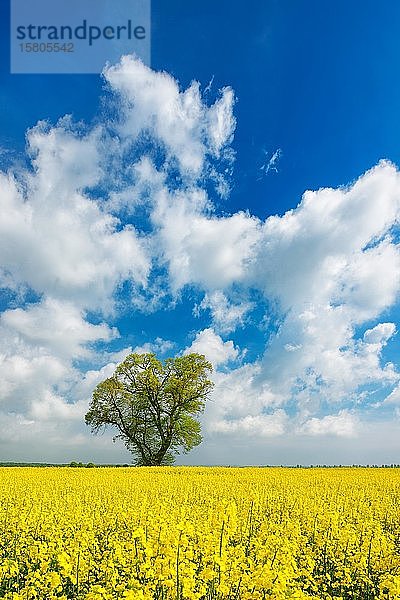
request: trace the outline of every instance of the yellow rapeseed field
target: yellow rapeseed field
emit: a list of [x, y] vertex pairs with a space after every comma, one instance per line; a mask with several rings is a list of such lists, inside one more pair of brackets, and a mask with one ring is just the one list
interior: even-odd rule
[[275, 599], [339, 598], [346, 599], [400, 598], [400, 469], [329, 469], [155, 467], [90, 469], [68, 468], [0, 468], [1, 598], [17, 600], [24, 599], [150, 600]]

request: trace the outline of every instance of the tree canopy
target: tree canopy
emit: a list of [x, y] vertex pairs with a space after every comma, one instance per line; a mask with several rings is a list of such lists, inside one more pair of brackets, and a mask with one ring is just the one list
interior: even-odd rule
[[174, 358], [168, 358], [162, 364], [153, 353], [138, 354], [133, 352], [116, 369], [113, 375], [99, 384], [94, 391], [89, 409], [84, 418], [94, 434], [109, 426], [117, 430], [117, 434], [113, 440], [122, 439], [127, 449], [133, 453], [136, 464], [145, 466], [173, 464], [175, 455], [182, 451], [186, 453], [201, 442], [200, 423], [194, 418], [204, 410], [206, 400], [213, 386], [212, 382], [208, 377], [212, 370], [212, 366], [203, 355], [194, 353]]

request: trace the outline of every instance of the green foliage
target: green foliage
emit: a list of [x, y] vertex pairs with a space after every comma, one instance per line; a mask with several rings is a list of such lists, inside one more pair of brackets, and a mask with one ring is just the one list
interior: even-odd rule
[[117, 368], [112, 377], [105, 380], [95, 388], [88, 412], [85, 417], [86, 424], [91, 426], [92, 433], [96, 433], [109, 426], [116, 428], [118, 432], [114, 439], [120, 438], [135, 457], [137, 465], [171, 465], [174, 461], [174, 455], [182, 451], [186, 453], [201, 442], [200, 423], [194, 418], [204, 410], [206, 400], [213, 386], [207, 375], [212, 372], [212, 365], [201, 355], [193, 353], [185, 356], [167, 359], [163, 364], [151, 353], [129, 355]]

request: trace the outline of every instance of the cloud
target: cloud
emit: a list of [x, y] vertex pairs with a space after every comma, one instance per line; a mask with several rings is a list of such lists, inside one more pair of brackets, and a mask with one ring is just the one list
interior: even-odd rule
[[149, 268], [149, 260], [144, 246], [131, 225], [122, 226], [118, 219], [102, 211], [100, 203], [82, 191], [85, 187], [94, 185], [99, 181], [101, 138], [97, 131], [79, 137], [79, 131], [74, 131], [68, 121], [61, 120], [57, 126], [52, 128], [42, 123], [29, 132], [27, 152], [32, 156], [33, 171], [18, 172], [18, 178], [10, 174], [0, 174], [0, 209], [3, 216], [0, 225], [0, 262], [3, 274], [8, 275], [1, 285], [17, 289], [21, 286], [60, 300], [66, 300], [76, 303], [81, 307], [109, 311], [113, 304], [112, 297], [117, 285], [127, 279], [145, 286]]
[[270, 379], [265, 377], [262, 363], [258, 361], [253, 363], [248, 363], [223, 373], [217, 371], [213, 376], [215, 387], [210, 402], [207, 404], [203, 422], [206, 429], [210, 432], [215, 431], [215, 423], [220, 428], [222, 423], [227, 423], [226, 430], [240, 428], [246, 417], [250, 416], [256, 418], [265, 414], [270, 414], [280, 408], [284, 408], [291, 398], [286, 389], [283, 394], [279, 387], [272, 384]]
[[[0, 286], [13, 294], [14, 303], [1, 313], [0, 369], [3, 379], [1, 395], [4, 414], [13, 415], [17, 422], [28, 423], [38, 436], [43, 434], [37, 422], [46, 422], [48, 432], [57, 421], [71, 422], [82, 416], [94, 385], [116, 367], [114, 361], [122, 360], [126, 349], [104, 352], [104, 346], [119, 336], [118, 330], [106, 321], [99, 322], [99, 314], [109, 321], [117, 316], [123, 285], [132, 295], [132, 306], [154, 306], [163, 296], [152, 281], [146, 296], [157, 240], [150, 234], [145, 234], [125, 217], [135, 214], [135, 208], [141, 207], [157, 182], [162, 188], [167, 174], [160, 174], [145, 155], [127, 159], [125, 152], [145, 134], [166, 149], [166, 169], [177, 164], [185, 177], [198, 178], [214, 159], [231, 159], [224, 152], [235, 126], [232, 110], [234, 100], [232, 90], [225, 88], [211, 108], [202, 101], [197, 82], [181, 93], [173, 77], [152, 71], [128, 56], [120, 64], [105, 71], [105, 77], [118, 97], [123, 135], [118, 138], [111, 122], [104, 122], [91, 128], [82, 123], [76, 123], [68, 116], [62, 118], [54, 125], [41, 121], [27, 133], [28, 168], [16, 167], [0, 174], [0, 209], [3, 216], [0, 225]], [[158, 337], [154, 343], [143, 344], [141, 349], [168, 352], [174, 343]], [[76, 363], [84, 359], [90, 365], [87, 371]], [[94, 312], [97, 316], [94, 323], [89, 317]], [[99, 362], [104, 359], [111, 362], [103, 366]]]
[[396, 331], [396, 327], [394, 323], [380, 323], [371, 329], [366, 330], [363, 336], [363, 339], [366, 344], [374, 346], [379, 346], [380, 348], [385, 345], [390, 338], [394, 335]]
[[25, 417], [28, 420], [52, 419], [56, 421], [60, 419], [71, 420], [82, 414], [83, 406], [87, 406], [90, 395], [82, 396], [74, 392], [84, 376], [74, 364], [78, 359], [96, 360], [96, 354], [92, 345], [100, 341], [106, 342], [115, 337], [115, 331], [105, 324], [95, 325], [88, 323], [77, 308], [69, 304], [48, 299], [41, 303], [23, 308], [4, 311], [0, 318], [0, 374], [3, 383], [0, 393], [0, 410]]
[[153, 342], [147, 342], [139, 346], [136, 346], [131, 352], [142, 354], [140, 353], [147, 353], [164, 354], [170, 351], [174, 346], [174, 342], [157, 337]]
[[248, 415], [240, 419], [232, 420], [226, 420], [216, 421], [212, 426], [212, 431], [222, 433], [244, 434], [247, 436], [255, 435], [259, 437], [281, 436], [285, 431], [285, 426], [287, 419], [287, 414], [281, 409], [279, 409], [269, 415], [263, 414], [254, 416]]
[[[270, 171], [274, 171], [276, 174], [278, 171], [277, 165], [282, 155], [282, 150], [278, 147], [271, 155], [269, 159], [260, 167], [260, 170], [264, 172], [266, 176]], [[267, 152], [266, 154], [265, 152], [266, 157], [268, 156]]]
[[[234, 154], [230, 146], [235, 128], [233, 91], [225, 86], [213, 103], [206, 102], [196, 81], [184, 91], [170, 74], [153, 71], [132, 57], [125, 57], [116, 65], [105, 68], [104, 77], [110, 93], [105, 100], [117, 116], [90, 127], [64, 116], [54, 125], [40, 121], [27, 135], [27, 167], [16, 166], [0, 173], [0, 285], [6, 297], [0, 319], [0, 412], [10, 431], [20, 430], [33, 443], [43, 444], [46, 433], [69, 452], [67, 436], [81, 446], [93, 443], [101, 455], [103, 441], [91, 442], [81, 420], [95, 385], [110, 374], [132, 348], [116, 326], [129, 320], [133, 331], [140, 331], [141, 319], [167, 307], [178, 335], [135, 336], [134, 351], [201, 352], [214, 364], [215, 391], [203, 417], [204, 428], [213, 444], [222, 432], [225, 440], [283, 438], [309, 439], [319, 437], [349, 439], [363, 430], [363, 414], [370, 406], [388, 411], [398, 402], [399, 368], [387, 359], [387, 343], [396, 333], [395, 312], [400, 286], [400, 256], [397, 230], [400, 214], [400, 174], [394, 164], [384, 160], [345, 187], [306, 191], [295, 209], [263, 219], [244, 210], [232, 213], [211, 201], [211, 188], [226, 197], [229, 187]], [[192, 313], [195, 305], [193, 324], [180, 319], [180, 309]], [[267, 169], [275, 168], [279, 155], [275, 152]], [[190, 330], [199, 330], [190, 343]], [[4, 426], [0, 438], [8, 439]]]
[[263, 224], [259, 242], [254, 249], [253, 260], [249, 261], [248, 280], [252, 283], [257, 282], [267, 295], [277, 298], [283, 311], [297, 305], [311, 301], [315, 304], [333, 303], [337, 305], [341, 303], [352, 309], [354, 318], [366, 319], [375, 317], [385, 308], [395, 302], [399, 281], [399, 254], [397, 245], [393, 243], [390, 232], [399, 217], [399, 174], [393, 164], [382, 161], [379, 165], [369, 171], [351, 186], [337, 189], [321, 189], [315, 192], [306, 191], [299, 206], [281, 216], [268, 217]]
[[184, 354], [193, 353], [191, 352], [205, 355], [208, 360], [212, 363], [215, 368], [237, 358], [239, 354], [239, 350], [236, 348], [231, 340], [224, 342], [221, 337], [214, 332], [210, 327], [199, 332], [196, 336], [190, 347], [186, 348]]
[[85, 320], [84, 312], [72, 303], [49, 298], [45, 298], [42, 302], [28, 306], [24, 309], [20, 308], [4, 311], [0, 317], [0, 325], [10, 329], [25, 342], [33, 345], [38, 348], [45, 348], [58, 356], [75, 359], [89, 356], [90, 352], [87, 345], [98, 341], [109, 341], [119, 335], [115, 329], [111, 329], [106, 323], [95, 325]]
[[220, 98], [209, 108], [203, 103], [198, 82], [194, 82], [184, 91], [180, 91], [178, 84], [170, 75], [162, 72], [156, 72], [132, 57], [125, 55], [117, 65], [106, 68], [104, 72], [105, 78], [121, 100], [121, 120], [119, 132], [126, 139], [135, 140], [143, 133], [147, 133], [164, 146], [170, 159], [175, 160], [182, 174], [195, 178], [201, 175], [207, 155], [220, 156], [223, 149], [231, 140], [235, 126], [235, 120], [232, 114], [234, 99], [232, 90], [228, 87], [222, 89]]
[[209, 292], [223, 290], [246, 280], [252, 259], [256, 256], [256, 245], [260, 238], [259, 221], [255, 218], [240, 212], [228, 217], [207, 216], [208, 200], [204, 191], [192, 190], [185, 193], [168, 194], [164, 189], [156, 198], [156, 204], [153, 214], [153, 221], [158, 230], [159, 250], [168, 267], [172, 288], [175, 292], [190, 284], [197, 285]]
[[353, 414], [346, 410], [342, 410], [337, 415], [327, 415], [322, 418], [318, 418], [314, 417], [305, 422], [299, 430], [299, 433], [315, 436], [322, 436], [331, 435], [341, 437], [354, 437], [357, 433], [357, 419]]
[[[268, 217], [264, 222], [246, 213], [218, 217], [211, 213], [206, 196], [197, 190], [172, 195], [164, 190], [155, 196], [153, 218], [158, 230], [159, 249], [168, 265], [172, 289], [176, 291], [190, 285], [206, 291], [203, 307], [210, 307], [216, 328], [223, 331], [233, 325], [228, 307], [233, 305], [232, 294], [233, 284], [246, 295], [249, 290], [258, 290], [264, 297], [267, 309], [266, 318], [277, 323], [279, 334], [271, 337], [266, 345], [259, 375], [259, 385], [265, 383], [284, 402], [296, 402], [300, 411], [317, 410], [323, 401], [334, 402], [355, 401], [365, 386], [373, 384], [387, 385], [395, 383], [399, 376], [392, 363], [382, 363], [383, 343], [373, 345], [357, 338], [357, 327], [376, 319], [397, 302], [400, 279], [400, 260], [399, 247], [392, 233], [400, 214], [400, 182], [398, 170], [388, 161], [382, 161], [348, 187], [306, 192], [297, 208], [279, 216]], [[244, 315], [249, 307], [242, 305]], [[236, 317], [240, 323], [240, 310]]]
[[209, 294], [206, 293], [200, 305], [196, 307], [195, 314], [198, 316], [201, 310], [210, 310], [214, 328], [223, 333], [228, 333], [235, 330], [236, 328], [244, 325], [246, 314], [253, 308], [254, 304], [250, 302], [244, 301], [237, 303], [231, 303], [222, 291], [218, 290]]
[[400, 406], [400, 385], [397, 385], [387, 396], [381, 404], [388, 405]]
[[65, 402], [63, 398], [49, 393], [48, 395], [32, 402], [30, 413], [35, 422], [43, 423], [43, 421], [64, 421], [78, 420], [82, 422], [87, 411], [87, 401], [78, 401], [71, 403]]
[[122, 361], [131, 351], [123, 351], [123, 357], [116, 356], [114, 362], [109, 362], [99, 369], [97, 370], [93, 369], [86, 371], [82, 377], [76, 382], [73, 388], [73, 396], [81, 406], [84, 401], [88, 407], [88, 401], [97, 385], [107, 378], [111, 377], [118, 363]]

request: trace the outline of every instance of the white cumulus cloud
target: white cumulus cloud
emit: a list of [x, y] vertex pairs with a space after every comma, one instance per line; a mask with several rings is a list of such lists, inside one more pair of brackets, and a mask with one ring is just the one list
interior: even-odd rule
[[185, 350], [186, 354], [193, 352], [205, 355], [208, 360], [216, 367], [224, 364], [231, 360], [235, 360], [239, 356], [239, 351], [231, 340], [224, 342], [221, 337], [214, 332], [210, 327], [199, 332], [196, 336], [190, 347]]
[[[17, 429], [33, 445], [46, 437], [70, 453], [72, 441], [81, 446], [90, 443], [82, 421], [94, 385], [109, 375], [132, 348], [114, 325], [123, 310], [136, 330], [144, 313], [184, 306], [203, 320], [201, 326], [194, 316], [192, 330], [199, 330], [190, 346], [190, 331], [177, 331], [177, 340], [144, 334], [133, 350], [163, 353], [200, 352], [214, 364], [215, 389], [202, 421], [207, 435], [255, 438], [316, 437], [351, 439], [361, 428], [363, 407], [388, 410], [399, 402], [399, 367], [386, 358], [389, 344], [396, 334], [396, 317], [389, 313], [398, 304], [400, 284], [400, 253], [397, 229], [400, 218], [400, 175], [396, 165], [384, 160], [345, 187], [306, 191], [295, 209], [263, 219], [244, 210], [230, 213], [226, 199], [223, 210], [211, 201], [210, 187], [227, 196], [233, 156], [230, 146], [235, 128], [233, 90], [225, 86], [212, 104], [206, 102], [196, 81], [184, 90], [170, 74], [156, 72], [129, 56], [103, 71], [117, 117], [90, 127], [64, 116], [55, 125], [40, 122], [27, 133], [27, 167], [16, 166], [0, 173], [0, 285], [7, 299], [0, 317], [0, 416], [4, 425], [0, 432], [0, 442]], [[258, 334], [258, 350], [246, 328], [250, 324]], [[101, 440], [95, 443], [99, 456], [104, 449]]]
[[300, 433], [315, 436], [322, 436], [331, 435], [341, 437], [352, 437], [357, 435], [357, 419], [353, 414], [346, 410], [342, 410], [337, 415], [327, 415], [321, 418], [314, 417], [305, 422], [299, 431]]

